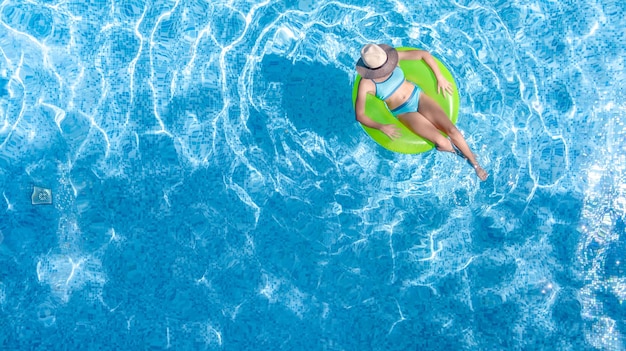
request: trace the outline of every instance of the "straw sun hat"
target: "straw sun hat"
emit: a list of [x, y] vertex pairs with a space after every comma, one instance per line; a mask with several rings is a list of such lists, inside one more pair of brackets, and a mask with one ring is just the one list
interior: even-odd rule
[[356, 65], [356, 70], [363, 78], [370, 79], [380, 78], [386, 76], [394, 70], [398, 63], [398, 53], [395, 48], [385, 44], [367, 44], [361, 48], [361, 56]]

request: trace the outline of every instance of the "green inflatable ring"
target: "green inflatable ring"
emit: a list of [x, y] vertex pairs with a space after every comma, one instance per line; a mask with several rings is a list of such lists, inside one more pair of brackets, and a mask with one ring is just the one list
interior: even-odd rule
[[[368, 93], [365, 111], [366, 115], [377, 122], [387, 124], [394, 124], [401, 130], [402, 136], [393, 140], [379, 130], [363, 126], [364, 130], [380, 145], [389, 150], [400, 153], [411, 154], [421, 153], [430, 150], [434, 147], [433, 143], [422, 138], [411, 131], [390, 113], [383, 101]], [[453, 89], [453, 94], [437, 94], [437, 82], [434, 73], [423, 60], [409, 60], [399, 61], [399, 65], [404, 71], [406, 79], [415, 83], [429, 96], [435, 100], [443, 109], [453, 123], [457, 121], [459, 109], [459, 95], [456, 83], [450, 72], [439, 59], [435, 58], [441, 72], [446, 79], [451, 82]], [[361, 78], [358, 74], [353, 87], [352, 98], [353, 106], [355, 105], [358, 87]], [[398, 51], [416, 50], [409, 47], [398, 47]]]

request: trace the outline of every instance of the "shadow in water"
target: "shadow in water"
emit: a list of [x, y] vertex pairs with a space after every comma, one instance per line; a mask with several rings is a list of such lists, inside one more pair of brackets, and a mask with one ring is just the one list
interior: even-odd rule
[[354, 119], [354, 112], [351, 102], [351, 83], [347, 74], [339, 69], [328, 65], [314, 64], [301, 61], [293, 63], [288, 59], [274, 55], [267, 55], [262, 63], [261, 71], [265, 82], [276, 82], [282, 84], [282, 106], [286, 116], [298, 130], [311, 130], [325, 137], [343, 137], [347, 131], [353, 131], [357, 122]]
[[[326, 140], [338, 140], [349, 149], [355, 148], [357, 144], [364, 141], [374, 143], [362, 129], [356, 120], [352, 103], [352, 82], [348, 73], [336, 67], [302, 61], [293, 62], [286, 58], [275, 55], [267, 55], [261, 63], [260, 73], [263, 81], [270, 86], [279, 87], [280, 91], [272, 92], [275, 101], [265, 101], [269, 103], [279, 103], [279, 108], [286, 118], [295, 128], [299, 132], [312, 131]], [[252, 112], [248, 125], [251, 130], [267, 132], [266, 118], [261, 111]], [[381, 147], [375, 147], [376, 157], [387, 159], [393, 158], [395, 154]], [[264, 142], [256, 137], [258, 142]]]

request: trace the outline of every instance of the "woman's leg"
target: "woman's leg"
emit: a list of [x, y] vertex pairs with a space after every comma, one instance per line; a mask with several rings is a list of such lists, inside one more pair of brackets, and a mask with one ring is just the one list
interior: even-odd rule
[[453, 144], [469, 162], [474, 168], [478, 176], [481, 180], [485, 180], [488, 175], [479, 164], [460, 131], [457, 128], [449, 119], [441, 107], [431, 98], [425, 94], [421, 94], [419, 100], [419, 105], [418, 109], [420, 113], [438, 129], [446, 134], [450, 139]]
[[419, 112], [412, 112], [410, 113], [405, 113], [398, 116], [398, 119], [413, 132], [434, 143], [437, 149], [441, 151], [454, 152], [454, 150], [450, 140], [443, 136], [434, 124], [427, 119]]

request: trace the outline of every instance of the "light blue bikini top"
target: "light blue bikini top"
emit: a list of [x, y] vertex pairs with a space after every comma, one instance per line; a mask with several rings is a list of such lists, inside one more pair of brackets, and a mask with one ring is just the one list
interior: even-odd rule
[[388, 77], [385, 81], [378, 83], [372, 80], [375, 84], [376, 88], [376, 96], [382, 100], [386, 100], [388, 98], [404, 83], [405, 79], [404, 73], [400, 67], [396, 67], [393, 71], [390, 77]]

